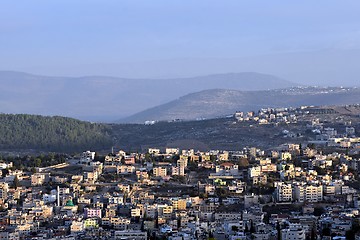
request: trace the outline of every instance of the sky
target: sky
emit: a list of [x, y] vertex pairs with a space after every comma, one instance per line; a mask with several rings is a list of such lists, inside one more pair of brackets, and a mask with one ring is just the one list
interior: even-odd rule
[[22, 71], [37, 74], [59, 76], [75, 76], [102, 75], [133, 78], [170, 78], [203, 75], [217, 73], [252, 71], [272, 74], [295, 82], [316, 85], [359, 85], [360, 70], [356, 67], [360, 59], [360, 0], [306, 0], [300, 1], [278, 0], [253, 0], [249, 1], [237, 0], [109, 0], [0, 0], [0, 70]]

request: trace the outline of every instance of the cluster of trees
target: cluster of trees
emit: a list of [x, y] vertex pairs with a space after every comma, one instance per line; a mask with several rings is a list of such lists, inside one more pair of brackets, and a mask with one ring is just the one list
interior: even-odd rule
[[[64, 154], [58, 154], [51, 153], [47, 154], [43, 154], [36, 156], [28, 156], [30, 155], [14, 157], [12, 156], [1, 157], [1, 160], [5, 162], [12, 162], [13, 164], [13, 169], [18, 169], [30, 171], [35, 171], [34, 169], [37, 167], [45, 167], [62, 163], [64, 163], [69, 156]], [[7, 174], [8, 170], [4, 168], [3, 172], [3, 176]]]
[[68, 152], [79, 151], [86, 149], [103, 149], [111, 146], [112, 142], [110, 135], [111, 129], [106, 124], [97, 124], [59, 116], [51, 117], [23, 114], [0, 114], [0, 150], [9, 150], [30, 149], [46, 151]]

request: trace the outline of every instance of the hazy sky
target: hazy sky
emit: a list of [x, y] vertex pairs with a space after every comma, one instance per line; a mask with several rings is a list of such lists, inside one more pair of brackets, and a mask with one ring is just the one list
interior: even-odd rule
[[221, 0], [81, 0], [14, 0], [8, 1], [0, 0], [0, 65], [2, 70], [14, 70], [40, 74], [77, 76], [84, 75], [108, 75], [124, 77], [175, 77], [227, 72], [256, 71], [278, 75], [292, 81], [307, 83], [355, 85], [359, 83], [360, 70], [357, 65], [360, 60], [360, 0], [304, 0], [300, 1], [278, 0]]

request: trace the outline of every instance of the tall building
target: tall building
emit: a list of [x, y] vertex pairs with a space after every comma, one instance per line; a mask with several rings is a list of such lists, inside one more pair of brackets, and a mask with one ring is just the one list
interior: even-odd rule
[[187, 161], [183, 160], [184, 159], [180, 159], [177, 161], [177, 165], [176, 167], [172, 167], [172, 175], [184, 176], [185, 174], [185, 169], [187, 165]]
[[317, 186], [309, 185], [295, 185], [294, 188], [294, 200], [301, 202], [307, 201], [308, 202], [315, 202], [322, 201], [323, 197], [323, 188], [321, 185]]
[[7, 195], [9, 188], [8, 183], [2, 182], [0, 184], [0, 199], [1, 203], [5, 203], [3, 202], [7, 199]]
[[165, 177], [167, 174], [167, 169], [162, 167], [157, 167], [153, 168], [153, 173], [155, 177]]
[[291, 184], [287, 184], [282, 182], [278, 182], [276, 186], [276, 191], [277, 201], [280, 202], [288, 202], [293, 200], [292, 193], [292, 186]]

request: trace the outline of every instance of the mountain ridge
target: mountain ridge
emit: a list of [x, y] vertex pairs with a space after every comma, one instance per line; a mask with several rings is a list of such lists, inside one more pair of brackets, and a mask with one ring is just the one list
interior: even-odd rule
[[[163, 104], [192, 92], [215, 88], [226, 88], [248, 90], [271, 89], [299, 85], [268, 74], [250, 72], [207, 75], [189, 78], [159, 79], [135, 79], [101, 76], [67, 77], [55, 76], [57, 77], [44, 76], [13, 71], [0, 71], [0, 81], [2, 85], [2, 97], [0, 97], [0, 112], [37, 114], [46, 115], [59, 115], [91, 121], [95, 118], [102, 118], [106, 121], [120, 119], [155, 106]], [[88, 116], [94, 116], [91, 120]]]
[[180, 119], [181, 120], [191, 120], [213, 118], [225, 116], [233, 113], [237, 111], [255, 111], [262, 108], [275, 107], [298, 107], [302, 105], [328, 105], [326, 104], [337, 105], [360, 103], [360, 88], [341, 88], [331, 87], [327, 88], [317, 87], [296, 87], [296, 88], [255, 91], [243, 91], [224, 89], [213, 89], [189, 94], [162, 105], [157, 106], [138, 113], [118, 122], [127, 123], [143, 123], [146, 121], [168, 121]]

